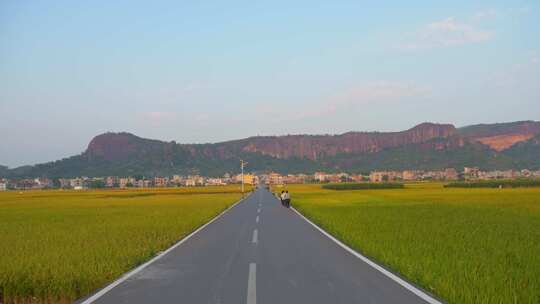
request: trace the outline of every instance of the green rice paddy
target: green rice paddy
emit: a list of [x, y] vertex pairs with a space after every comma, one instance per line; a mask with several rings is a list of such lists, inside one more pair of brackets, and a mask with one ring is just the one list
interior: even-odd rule
[[241, 197], [237, 186], [158, 190], [56, 191], [0, 192], [0, 303], [69, 303], [90, 293], [116, 279], [124, 273], [154, 256], [199, 227], [234, 203]]
[[540, 303], [540, 188], [502, 189], [473, 189], [443, 188], [442, 184], [407, 184], [405, 189], [340, 191], [323, 189], [318, 185], [300, 185], [287, 187], [292, 195], [292, 205], [320, 226], [350, 246], [450, 303]]

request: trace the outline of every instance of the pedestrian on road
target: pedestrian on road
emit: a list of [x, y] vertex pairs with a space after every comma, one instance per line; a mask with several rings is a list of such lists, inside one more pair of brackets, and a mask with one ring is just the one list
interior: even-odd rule
[[290, 206], [290, 202], [291, 200], [290, 195], [287, 189], [285, 192], [285, 197], [284, 199], [285, 205], [288, 209]]
[[284, 207], [285, 205], [285, 191], [282, 190], [280, 197], [281, 203]]

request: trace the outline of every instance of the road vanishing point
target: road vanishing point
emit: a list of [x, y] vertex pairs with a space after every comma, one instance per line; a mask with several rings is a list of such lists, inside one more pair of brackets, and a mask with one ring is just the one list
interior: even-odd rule
[[212, 304], [245, 303], [249, 304], [304, 303], [314, 304], [345, 303], [441, 303], [436, 299], [408, 282], [341, 244], [293, 210], [283, 207], [267, 189], [258, 189], [218, 217], [160, 255], [130, 272], [115, 282], [87, 298], [78, 302], [82, 304], [157, 303], [197, 303]]

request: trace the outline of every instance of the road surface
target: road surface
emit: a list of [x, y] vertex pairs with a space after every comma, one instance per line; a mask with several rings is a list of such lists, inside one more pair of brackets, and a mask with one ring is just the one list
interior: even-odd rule
[[120, 283], [87, 299], [81, 303], [203, 303], [207, 304], [230, 303], [265, 304], [288, 303], [426, 303], [426, 301], [381, 272], [345, 250], [290, 209], [284, 208], [272, 194], [264, 189], [259, 189], [181, 244]]

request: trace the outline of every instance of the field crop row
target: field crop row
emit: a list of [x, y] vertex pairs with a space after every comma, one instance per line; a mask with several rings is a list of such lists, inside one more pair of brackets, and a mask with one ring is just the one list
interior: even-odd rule
[[402, 183], [340, 183], [336, 184], [332, 183], [333, 184], [328, 184], [322, 185], [322, 189], [337, 190], [358, 190], [379, 189], [400, 189], [405, 187]]
[[481, 181], [459, 182], [452, 182], [444, 186], [450, 188], [513, 188], [536, 187], [540, 187], [540, 179], [519, 179], [515, 180], [497, 180]]

